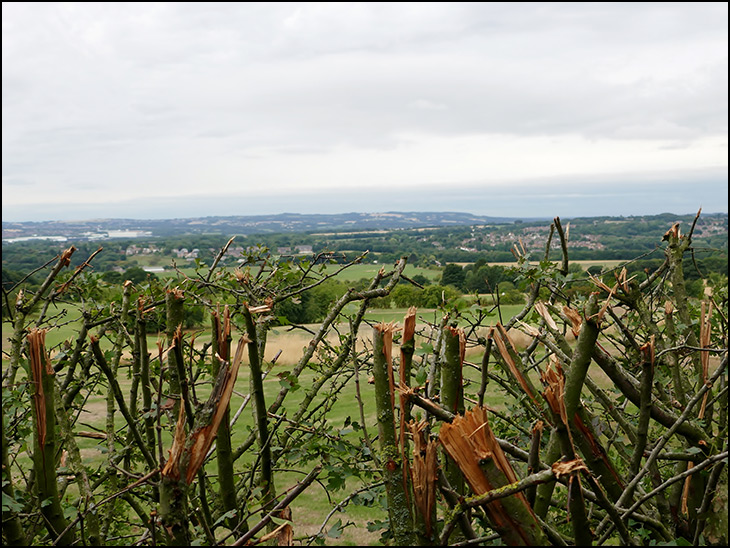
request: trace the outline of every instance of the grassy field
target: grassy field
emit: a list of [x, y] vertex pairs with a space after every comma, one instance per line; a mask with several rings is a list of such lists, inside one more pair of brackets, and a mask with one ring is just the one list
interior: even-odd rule
[[[356, 264], [349, 267], [338, 275], [337, 279], [344, 282], [353, 282], [364, 278], [370, 280], [384, 267], [387, 272], [393, 265], [367, 263], [369, 264]], [[171, 268], [171, 258], [152, 256], [138, 256], [139, 267], [154, 267], [163, 266], [167, 269], [161, 273], [154, 273], [159, 277], [168, 277], [177, 276], [178, 272]], [[436, 268], [424, 268], [411, 265], [407, 265], [404, 271], [405, 276], [411, 277], [421, 274], [434, 283], [441, 279], [441, 270]], [[195, 266], [184, 260], [177, 260], [177, 270], [190, 277], [195, 276]], [[334, 274], [342, 265], [326, 264], [323, 273]], [[225, 270], [233, 270], [230, 266]]]
[[[380, 269], [383, 268], [387, 271], [392, 269], [393, 265], [377, 264], [356, 264], [342, 272], [338, 277], [342, 281], [356, 281], [364, 278], [369, 280], [374, 278]], [[419, 274], [424, 276], [433, 282], [440, 280], [442, 270], [418, 267], [408, 264], [404, 271], [404, 275], [410, 278]], [[332, 273], [340, 266], [338, 265], [326, 265], [325, 272]]]

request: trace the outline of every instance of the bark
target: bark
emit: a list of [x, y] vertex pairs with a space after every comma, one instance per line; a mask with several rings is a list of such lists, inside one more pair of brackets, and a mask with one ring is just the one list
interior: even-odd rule
[[[688, 345], [694, 347], [699, 346], [697, 335], [694, 330], [690, 312], [683, 268], [683, 255], [689, 248], [691, 241], [691, 235], [684, 236], [680, 234], [679, 228], [676, 224], [665, 236], [668, 240], [666, 254], [669, 265], [669, 276], [671, 281], [675, 305], [681, 321], [685, 327], [682, 334], [686, 339]], [[702, 365], [699, 353], [692, 353], [691, 358], [698, 382], [702, 382]]]
[[[291, 375], [298, 377], [307, 366], [319, 344], [325, 337], [335, 321], [348, 303], [358, 300], [364, 301], [388, 295], [397, 283], [406, 264], [406, 259], [402, 257], [391, 274], [387, 274], [381, 270], [377, 277], [380, 281], [389, 275], [391, 278], [385, 287], [379, 288], [371, 287], [364, 291], [357, 291], [351, 289], [335, 302], [312, 339], [309, 343], [300, 359], [292, 370]], [[268, 412], [274, 414], [279, 410], [290, 390], [289, 385], [281, 388], [276, 398], [269, 407]], [[252, 433], [234, 452], [235, 461], [254, 443], [256, 433]]]
[[151, 452], [151, 449], [147, 447], [136, 425], [136, 422], [130, 413], [123, 395], [115, 376], [107, 362], [99, 344], [99, 340], [95, 336], [90, 336], [92, 353], [98, 366], [105, 375], [109, 383], [109, 387], [114, 396], [121, 413], [124, 417], [131, 432], [136, 446], [141, 452], [150, 470], [157, 470], [157, 465]]
[[647, 444], [651, 406], [654, 369], [654, 346], [652, 341], [641, 348], [644, 354], [642, 362], [642, 370], [640, 394], [639, 419], [636, 431], [636, 439], [633, 457], [630, 466], [630, 472], [633, 477], [640, 469], [642, 457]]
[[155, 441], [154, 426], [154, 418], [151, 412], [152, 408], [152, 390], [150, 376], [150, 365], [149, 361], [150, 355], [148, 349], [146, 331], [146, 321], [144, 316], [143, 303], [139, 301], [136, 319], [136, 336], [139, 341], [140, 380], [142, 395], [142, 408], [144, 419], [144, 423], [145, 437], [149, 451], [154, 454]]
[[[540, 447], [544, 425], [543, 421], [537, 421], [531, 431], [531, 442], [528, 460], [527, 463], [527, 474], [530, 475], [535, 473], [539, 470], [540, 452]], [[525, 492], [526, 498], [530, 506], [534, 506], [537, 489], [537, 483], [528, 487]]]
[[563, 276], [567, 276], [569, 269], [568, 242], [568, 234], [564, 231], [559, 217], [554, 217], [554, 224], [555, 228], [558, 233], [561, 247], [562, 259], [560, 271]]
[[565, 406], [567, 417], [573, 417], [578, 409], [582, 389], [588, 370], [599, 332], [599, 327], [595, 317], [598, 312], [597, 298], [594, 293], [590, 298], [585, 308], [584, 319], [573, 353], [571, 363], [567, 370], [565, 380]]
[[[597, 299], [593, 294], [587, 305], [582, 323], [565, 382], [565, 409], [567, 417], [574, 417], [578, 407], [582, 388], [596, 343], [598, 332], [598, 328], [595, 319], [589, 319], [597, 313]], [[543, 520], [547, 514], [552, 493], [555, 487], [554, 483], [547, 483], [538, 486], [535, 502], [535, 512]], [[556, 428], [552, 428], [544, 460], [550, 463], [554, 462], [561, 456], [561, 446], [559, 434]], [[577, 318], [573, 325], [579, 324]]]
[[[94, 505], [94, 499], [92, 487], [76, 441], [71, 423], [67, 411], [59, 399], [56, 403], [56, 411], [58, 423], [59, 436], [67, 453], [67, 466], [75, 476], [82, 502], [78, 511], [82, 512]], [[99, 516], [94, 512], [88, 512], [85, 519], [85, 538], [90, 546], [100, 546], [104, 544], [100, 529]]]
[[451, 412], [455, 414], [463, 414], [464, 410], [463, 391], [462, 373], [465, 345], [465, 336], [463, 330], [447, 326], [444, 331], [444, 355], [442, 360], [441, 381], [441, 401], [443, 406]]
[[81, 325], [75, 342], [74, 351], [68, 362], [68, 367], [63, 381], [60, 386], [60, 394], [63, 394], [63, 405], [67, 410], [71, 405], [75, 397], [83, 386], [83, 382], [75, 377], [75, 370], [80, 361], [81, 363], [83, 358], [82, 353], [86, 346], [87, 327], [85, 321]]
[[484, 397], [489, 379], [488, 375], [489, 369], [489, 363], [493, 341], [494, 332], [494, 328], [491, 328], [485, 344], [485, 351], [482, 358], [480, 372], [481, 370], [480, 386], [477, 394], [478, 400], [478, 405], [481, 406], [484, 404]]
[[[2, 511], [2, 523], [3, 543], [12, 546], [23, 546], [27, 545], [27, 541], [23, 527], [20, 518], [14, 510]], [[2, 412], [2, 485], [3, 499], [6, 495], [10, 500], [14, 500], [15, 496], [8, 454], [8, 442], [5, 429], [5, 414]]]
[[[681, 362], [678, 351], [674, 350], [669, 352], [666, 358], [669, 364], [672, 375], [674, 395], [681, 406], [685, 406], [687, 401], [687, 394], [686, 379], [682, 372]], [[674, 308], [671, 302], [667, 301], [665, 308], [665, 333], [673, 347], [679, 345], [673, 313]]]
[[[400, 349], [401, 358], [399, 371], [400, 375], [399, 379], [401, 387], [407, 387], [411, 385], [412, 363], [413, 357], [415, 350], [415, 342], [414, 338], [416, 323], [416, 307], [410, 307], [404, 319], [404, 329]], [[405, 425], [411, 421], [411, 405], [402, 394], [400, 398], [401, 420], [401, 434], [403, 435], [405, 431]]]
[[[550, 506], [552, 493], [555, 486], [544, 487], [545, 484], [538, 486], [533, 507], [536, 515], [542, 519], [545, 519]], [[543, 459], [546, 462], [555, 462], [561, 457], [561, 447], [557, 431], [554, 426], [551, 430], [550, 435]]]
[[263, 387], [262, 372], [262, 359], [259, 354], [258, 333], [251, 313], [245, 304], [242, 310], [245, 321], [247, 335], [249, 340], [248, 349], [251, 384], [251, 391], [254, 401], [254, 418], [256, 435], [259, 447], [261, 469], [259, 484], [262, 494], [262, 512], [270, 511], [270, 505], [275, 496], [275, 489], [273, 475], [273, 464], [269, 440], [268, 418]]
[[320, 465], [311, 471], [304, 479], [289, 490], [287, 495], [269, 512], [264, 516], [260, 522], [255, 525], [244, 535], [235, 541], [231, 546], [242, 546], [247, 545], [252, 537], [259, 531], [268, 525], [277, 514], [286, 508], [317, 478], [322, 469]]
[[[449, 510], [444, 526], [441, 531], [438, 544], [443, 545], [448, 545], [457, 524], [460, 528], [464, 539], [460, 538], [451, 540], [452, 543], [457, 545], [475, 541], [478, 537], [472, 526], [470, 517], [462, 509], [463, 496], [455, 491], [449, 483], [442, 468], [437, 469], [438, 484], [439, 490]], [[481, 521], [486, 524], [486, 516]]]
[[35, 389], [32, 397], [33, 431], [33, 459], [37, 493], [48, 532], [56, 544], [63, 546], [73, 544], [75, 535], [72, 530], [66, 531], [68, 523], [64, 516], [58, 491], [56, 471], [56, 456], [59, 446], [55, 409], [55, 391], [54, 372], [45, 349], [45, 338], [46, 330], [31, 329], [27, 336], [30, 356], [31, 381]]
[[[604, 350], [597, 345], [593, 350], [593, 359], [627, 398], [639, 408], [641, 404], [640, 388], [632, 377]], [[680, 423], [677, 433], [683, 436], [694, 445], [710, 444], [707, 434], [688, 419]], [[677, 422], [678, 416], [659, 402], [653, 401], [650, 412], [653, 419], [665, 427], [671, 427]]]
[[7, 372], [3, 376], [4, 386], [14, 386], [17, 372], [21, 365], [21, 353], [26, 331], [25, 321], [48, 291], [51, 285], [62, 269], [70, 264], [70, 259], [76, 248], [72, 246], [62, 253], [55, 265], [33, 297], [26, 299], [22, 288], [17, 294], [15, 306], [15, 317], [13, 321], [13, 335], [11, 339], [11, 345], [9, 365]]
[[[686, 423], [695, 406], [701, 401], [704, 395], [725, 371], [728, 359], [727, 353], [720, 364], [706, 384], [702, 385], [672, 426], [666, 430], [663, 434], [655, 443], [643, 466], [626, 487], [616, 506], [624, 507], [630, 501], [637, 486], [646, 473], [648, 473], [662, 450], [672, 436], [680, 431], [682, 425]], [[671, 481], [666, 482], [653, 490], [650, 494], [653, 496], [677, 481], [698, 472], [699, 465], [675, 476]], [[638, 508], [641, 502], [647, 499], [649, 495], [645, 495], [631, 507], [630, 512]], [[716, 456], [704, 461], [704, 466], [713, 463]], [[705, 448], [710, 446], [706, 443], [702, 443]], [[604, 525], [603, 522], [599, 528], [599, 532]]]
[[219, 372], [209, 398], [196, 414], [189, 432], [186, 434], [187, 421], [185, 406], [180, 406], [170, 457], [161, 471], [160, 492], [160, 517], [171, 544], [178, 545], [189, 545], [188, 516], [188, 487], [201, 470], [229, 403], [246, 344], [249, 340], [242, 338], [239, 342], [234, 359], [229, 366], [223, 366]]
[[439, 327], [437, 331], [436, 339], [433, 346], [433, 360], [428, 374], [426, 396], [431, 399], [435, 398], [439, 392], [440, 383], [438, 381], [440, 377], [441, 365], [441, 359], [444, 331], [449, 319], [448, 313], [442, 319]]
[[[555, 435], [559, 442], [563, 458], [552, 467], [568, 466], [568, 509], [576, 543], [580, 546], [590, 546], [593, 542], [593, 536], [589, 526], [581, 485], [580, 476], [569, 468], [574, 463], [580, 463], [576, 468], [586, 469], [585, 465], [576, 456], [570, 428], [570, 419], [576, 414], [569, 415], [567, 408], [567, 383], [561, 369], [558, 365], [554, 371], [550, 366], [542, 375], [545, 386], [544, 395], [552, 414]], [[550, 486], [555, 487], [551, 482]]]
[[412, 491], [416, 532], [419, 538], [419, 545], [430, 545], [436, 542], [436, 488], [438, 479], [437, 442], [426, 439], [425, 431], [427, 424], [425, 420], [417, 424], [411, 420], [408, 425], [414, 444], [412, 464], [410, 468], [410, 476]]
[[[122, 318], [122, 328], [126, 329], [128, 325], [131, 330], [133, 342], [131, 367], [132, 383], [130, 389], [128, 404], [131, 416], [138, 417], [138, 409], [139, 391], [141, 379], [141, 342], [138, 330], [136, 328], [136, 317], [130, 324], [129, 308], [130, 304], [128, 302], [125, 309], [123, 309]], [[131, 471], [131, 456], [129, 450], [125, 454], [125, 470]], [[130, 446], [132, 442], [131, 434], [127, 435], [126, 446]], [[125, 291], [127, 286], [125, 281]], [[146, 342], [146, 333], [144, 337]]]
[[[116, 459], [116, 453], [115, 400], [113, 390], [108, 390], [106, 401], [106, 453], [108, 480], [106, 485], [111, 493], [116, 492], [118, 487], [118, 480], [116, 470], [114, 466]], [[122, 355], [125, 339], [131, 289], [132, 283], [126, 280], [123, 287], [122, 306], [118, 330], [113, 349], [113, 359], [110, 366], [113, 375], [116, 380]], [[102, 531], [105, 538], [108, 534], [109, 528], [117, 513], [116, 502], [107, 506], [102, 524]]]
[[507, 375], [513, 378], [527, 396], [534, 407], [531, 409], [527, 403], [524, 404], [530, 413], [545, 416], [544, 406], [537, 398], [537, 391], [534, 386], [505, 327], [497, 323], [493, 339], [505, 366]]
[[[450, 456], [458, 465], [472, 491], [479, 497], [519, 481], [489, 426], [485, 408], [479, 407], [456, 417], [452, 423], [442, 425], [439, 435], [439, 439]], [[484, 507], [491, 525], [506, 545], [546, 545], [546, 539], [544, 533], [523, 493], [518, 492], [510, 496], [485, 503]]]
[[600, 482], [612, 501], [617, 501], [623, 492], [624, 484], [616, 466], [610, 458], [608, 453], [600, 442], [599, 437], [594, 427], [594, 415], [584, 406], [580, 405], [571, 425], [571, 433], [576, 446], [579, 450], [592, 473], [595, 477], [600, 478]]
[[404, 483], [403, 465], [402, 457], [398, 448], [398, 438], [396, 434], [393, 401], [394, 395], [391, 391], [392, 363], [392, 337], [394, 328], [392, 324], [379, 324], [373, 328], [373, 374], [375, 381], [375, 398], [383, 476], [385, 482], [390, 526], [396, 545], [403, 546], [414, 546], [419, 542], [413, 526], [413, 518]]
[[[166, 292], [166, 334], [168, 347], [172, 347], [173, 339], [178, 328], [181, 328], [184, 318], [184, 296], [182, 290], [175, 288]], [[168, 352], [168, 361], [169, 397], [175, 401], [173, 411], [175, 417], [179, 412], [181, 389], [181, 381], [179, 373], [182, 364], [178, 365], [176, 357], [173, 352]]]
[[180, 466], [180, 460], [185, 437], [185, 426], [184, 408], [180, 405], [175, 437], [170, 457], [162, 471], [159, 486], [159, 517], [169, 545], [176, 546], [191, 546], [188, 526], [188, 486], [184, 478], [186, 470]]
[[[694, 534], [693, 545], [699, 545], [699, 538], [704, 529], [709, 511], [716, 492], [721, 482], [722, 473], [725, 467], [725, 463], [721, 461], [716, 463], [709, 475], [705, 492], [703, 496], [702, 501], [697, 511], [697, 515], [701, 517], [697, 521]], [[727, 454], [727, 440], [724, 449]], [[713, 520], [717, 520], [717, 516], [713, 516]], [[727, 483], [725, 486], [725, 492], [727, 492]]]
[[[465, 336], [463, 330], [454, 328], [446, 325], [443, 332], [443, 356], [441, 362], [441, 389], [440, 394], [442, 406], [455, 415], [464, 413], [462, 372], [465, 346]], [[444, 473], [451, 487], [459, 494], [464, 495], [464, 479], [458, 466], [447, 454]]]
[[[235, 477], [233, 467], [233, 462], [230, 425], [230, 404], [226, 408], [217, 433], [216, 442], [216, 456], [218, 471], [219, 494], [224, 513], [237, 508], [236, 499]], [[229, 309], [225, 306], [222, 319], [217, 310], [212, 314], [213, 341], [213, 374], [217, 376], [221, 366], [230, 361], [231, 327]], [[235, 524], [233, 520], [229, 520], [228, 526], [231, 530]]]

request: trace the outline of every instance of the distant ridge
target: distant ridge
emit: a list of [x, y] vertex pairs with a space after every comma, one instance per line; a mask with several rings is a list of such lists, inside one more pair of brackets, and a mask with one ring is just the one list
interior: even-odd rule
[[533, 218], [523, 218], [493, 217], [460, 212], [390, 212], [371, 213], [311, 214], [286, 213], [267, 215], [231, 216], [216, 216], [170, 219], [145, 220], [133, 219], [96, 219], [73, 221], [2, 222], [2, 239], [37, 236], [63, 236], [70, 237], [110, 231], [132, 231], [149, 232], [153, 236], [165, 236], [175, 234], [221, 233], [226, 234], [252, 234], [346, 230], [404, 229], [430, 227], [459, 226], [481, 224], [500, 224], [511, 223], [517, 220], [527, 221], [539, 219]]

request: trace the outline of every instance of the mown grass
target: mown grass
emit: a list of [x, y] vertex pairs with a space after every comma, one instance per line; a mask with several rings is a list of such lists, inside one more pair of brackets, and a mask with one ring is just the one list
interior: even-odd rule
[[[341, 281], [346, 282], [357, 281], [364, 278], [369, 280], [373, 279], [382, 268], [386, 271], [392, 270], [392, 265], [376, 264], [368, 263], [370, 264], [357, 264], [349, 267], [336, 277]], [[408, 264], [403, 271], [404, 275], [410, 278], [420, 274], [433, 282], [440, 280], [442, 273], [440, 269], [424, 268]], [[334, 273], [340, 267], [339, 265], [327, 264], [325, 268], [324, 272], [328, 274]]]
[[[345, 269], [337, 275], [336, 279], [345, 283], [358, 281], [362, 279], [372, 280], [382, 267], [387, 271], [392, 269], [392, 265], [366, 263], [352, 265]], [[140, 266], [163, 266], [170, 267], [163, 272], [155, 274], [161, 277], [173, 277], [178, 275], [177, 269], [187, 276], [195, 276], [195, 267], [189, 262], [185, 260], [176, 260], [177, 270], [171, 268], [171, 261], [168, 257], [166, 261], [159, 258], [147, 258], [139, 262]], [[424, 268], [408, 264], [404, 270], [404, 275], [411, 278], [419, 274], [436, 283], [441, 277], [441, 270], [436, 268]], [[324, 264], [322, 274], [329, 275], [333, 274], [343, 266], [335, 264]], [[222, 269], [232, 271], [233, 267], [222, 267]]]

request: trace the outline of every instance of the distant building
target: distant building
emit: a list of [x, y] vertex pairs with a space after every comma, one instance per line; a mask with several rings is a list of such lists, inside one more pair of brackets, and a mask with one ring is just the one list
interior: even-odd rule
[[188, 251], [188, 249], [183, 247], [179, 249], [172, 249], [171, 251], [177, 258], [192, 259], [198, 258], [199, 253], [199, 249], [195, 247], [192, 251]]
[[120, 230], [110, 230], [106, 232], [106, 238], [137, 238], [151, 236], [152, 232], [148, 231]]
[[66, 242], [69, 238], [62, 236], [29, 236], [25, 237], [9, 238], [3, 240], [4, 243], [12, 243], [28, 241], [37, 240], [48, 240], [58, 242]]

